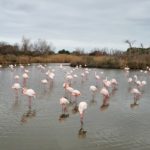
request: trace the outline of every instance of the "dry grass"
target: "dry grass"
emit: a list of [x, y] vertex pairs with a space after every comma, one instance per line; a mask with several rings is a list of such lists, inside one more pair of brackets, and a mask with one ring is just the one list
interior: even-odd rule
[[123, 68], [126, 66], [128, 66], [133, 69], [143, 69], [147, 67], [145, 66], [150, 66], [149, 55], [129, 55], [122, 58], [121, 58], [114, 56], [78, 56], [74, 55], [58, 54], [53, 54], [55, 55], [50, 55], [36, 56], [36, 57], [24, 55], [19, 56], [11, 55], [0, 55], [0, 64], [6, 65], [11, 64], [18, 64], [37, 63], [70, 63], [72, 67], [73, 66], [80, 65], [84, 66], [87, 65], [88, 67], [105, 68], [117, 68], [115, 69]]

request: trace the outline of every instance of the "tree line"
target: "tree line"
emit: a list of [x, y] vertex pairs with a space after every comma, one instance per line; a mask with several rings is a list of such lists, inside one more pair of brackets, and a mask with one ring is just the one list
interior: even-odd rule
[[80, 48], [76, 48], [75, 50], [71, 52], [68, 50], [65, 49], [59, 50], [56, 54], [55, 49], [55, 48], [52, 43], [49, 43], [45, 40], [39, 39], [33, 43], [28, 38], [24, 37], [23, 36], [21, 43], [22, 44], [14, 44], [14, 45], [6, 43], [7, 42], [0, 42], [0, 54], [3, 55], [12, 54], [17, 56], [20, 55], [38, 56], [43, 55], [62, 54], [72, 55], [81, 56], [85, 56], [83, 55], [90, 56], [115, 56], [122, 57], [126, 55], [132, 55], [150, 54], [150, 47], [146, 48], [145, 49], [143, 45], [142, 42], [140, 47], [135, 47], [132, 45], [136, 42], [127, 40], [124, 42], [126, 43], [130, 46], [129, 47], [126, 51], [116, 50], [111, 49], [109, 50], [105, 48], [99, 49], [101, 48], [95, 48], [93, 49], [89, 52], [85, 52], [84, 49]]

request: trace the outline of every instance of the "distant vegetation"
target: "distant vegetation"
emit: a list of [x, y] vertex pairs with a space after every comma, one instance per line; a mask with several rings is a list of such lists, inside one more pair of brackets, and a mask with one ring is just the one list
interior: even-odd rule
[[72, 52], [69, 51], [64, 49], [60, 50], [56, 53], [54, 48], [53, 45], [48, 43], [47, 41], [40, 39], [33, 43], [27, 38], [23, 37], [22, 40], [21, 44], [16, 44], [12, 45], [5, 42], [0, 42], [0, 64], [4, 65], [13, 64], [17, 64], [38, 63], [70, 63], [71, 66], [82, 65], [83, 67], [88, 66], [86, 67], [107, 68], [114, 68], [118, 69], [123, 68], [127, 66], [132, 69], [143, 69], [150, 65], [150, 47], [146, 48], [145, 49], [141, 43], [141, 47], [133, 47], [133, 45], [135, 41], [131, 41], [127, 40], [125, 41], [129, 46], [129, 47], [126, 51], [114, 50], [101, 49], [97, 48], [94, 49], [89, 52], [84, 52], [84, 50], [79, 48], [76, 49]]

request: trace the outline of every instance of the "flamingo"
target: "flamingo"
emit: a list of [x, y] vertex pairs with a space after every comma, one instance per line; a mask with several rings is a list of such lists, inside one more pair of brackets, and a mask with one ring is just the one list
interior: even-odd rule
[[25, 73], [29, 73], [29, 70], [25, 69], [25, 71], [24, 69]]
[[74, 77], [70, 74], [66, 76], [67, 81], [71, 84], [69, 85], [71, 85], [73, 78]]
[[130, 76], [128, 79], [128, 83], [132, 83], [133, 80]]
[[44, 84], [47, 84], [49, 82], [45, 79], [44, 79], [40, 81]]
[[104, 87], [107, 88], [111, 87], [111, 81], [107, 80], [107, 76], [105, 80], [103, 80]]
[[53, 85], [54, 76], [55, 78], [55, 73], [54, 72], [50, 72], [48, 75], [49, 78]]
[[[47, 79], [43, 79], [42, 81], [41, 79], [42, 85], [43, 83], [45, 88], [46, 88], [46, 84], [48, 83]], [[46, 89], [44, 89], [45, 90], [46, 92]]]
[[31, 102], [33, 96], [35, 99], [36, 95], [36, 94], [34, 90], [32, 89], [23, 88], [22, 91], [23, 94], [28, 96], [29, 98], [29, 107], [31, 107]]
[[26, 81], [29, 77], [27, 73], [23, 73], [22, 78], [23, 76], [23, 87], [27, 86], [26, 85]]
[[98, 87], [98, 81], [100, 80], [100, 76], [96, 74], [98, 73], [96, 71], [95, 74], [96, 84]]
[[116, 79], [114, 78], [112, 79], [110, 80], [112, 81], [110, 81], [114, 91], [115, 89], [116, 91], [118, 83]]
[[90, 91], [92, 91], [92, 99], [94, 99], [95, 94], [97, 90], [96, 86], [92, 85], [90, 87]]
[[81, 79], [82, 84], [84, 82], [85, 74], [86, 73], [81, 73], [82, 81]]
[[16, 99], [18, 96], [18, 91], [21, 87], [19, 83], [14, 83], [12, 87], [13, 90], [14, 88], [16, 95]]
[[[75, 74], [73, 76], [74, 79], [78, 78], [78, 76], [79, 75]], [[73, 81], [76, 82], [76, 80]]]
[[15, 77], [14, 77], [16, 81], [17, 83], [20, 77], [19, 76], [19, 75], [15, 75]]
[[124, 69], [127, 73], [130, 69], [129, 67], [125, 67]]
[[69, 93], [70, 95], [70, 99], [71, 101], [71, 96], [74, 89], [72, 87], [68, 86], [67, 85], [66, 89]]
[[87, 67], [85, 70], [85, 75], [86, 81], [88, 78], [89, 71]]
[[69, 88], [69, 83], [65, 82], [63, 83], [63, 87], [65, 90], [65, 92], [68, 86]]
[[141, 95], [141, 93], [137, 88], [133, 88], [131, 91], [132, 95], [133, 93], [134, 99], [134, 104], [137, 104], [137, 99], [138, 101]]
[[81, 95], [80, 91], [75, 89], [72, 91], [72, 95], [75, 96], [75, 103], [77, 101], [77, 97]]
[[25, 79], [28, 79], [29, 77], [27, 73], [25, 73], [21, 76]]
[[109, 104], [108, 105], [108, 100], [110, 96], [109, 91], [104, 87], [103, 87], [100, 92], [103, 96], [103, 106], [108, 106]]
[[84, 113], [87, 108], [87, 103], [84, 101], [83, 101], [79, 103], [78, 109], [80, 116], [80, 121], [81, 125], [83, 125], [83, 121]]
[[61, 98], [60, 99], [60, 104], [62, 107], [62, 115], [63, 113], [66, 117], [66, 114], [64, 113], [68, 112], [67, 107], [68, 103], [69, 105], [69, 100], [64, 97], [63, 97]]
[[103, 97], [108, 98], [109, 98], [109, 94], [108, 90], [104, 87], [103, 87], [100, 92], [103, 96]]

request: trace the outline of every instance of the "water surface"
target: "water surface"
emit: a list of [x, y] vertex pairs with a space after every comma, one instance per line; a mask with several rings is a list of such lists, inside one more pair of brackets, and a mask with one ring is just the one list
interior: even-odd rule
[[[142, 96], [139, 102], [139, 105], [131, 108], [130, 106], [133, 102], [133, 97], [129, 91], [129, 85], [127, 82], [127, 76], [123, 70], [90, 69], [88, 76], [89, 77], [82, 82], [81, 74], [85, 70], [81, 68], [73, 71], [78, 75], [78, 78], [74, 79], [72, 83], [73, 88], [80, 90], [81, 94], [78, 98], [78, 102], [85, 101], [88, 103], [88, 108], [85, 114], [83, 129], [87, 131], [86, 136], [79, 136], [78, 132], [80, 128], [80, 119], [78, 113], [74, 114], [71, 112], [72, 106], [69, 107], [69, 117], [64, 120], [60, 121], [59, 117], [61, 113], [61, 107], [59, 103], [59, 100], [64, 94], [63, 84], [65, 79], [65, 74], [73, 69], [73, 68], [64, 65], [65, 69], [60, 68], [59, 64], [48, 64], [45, 70], [42, 71], [34, 64], [25, 68], [29, 70], [29, 78], [27, 81], [27, 87], [35, 90], [37, 94], [36, 99], [33, 99], [32, 107], [28, 108], [28, 97], [24, 96], [20, 90], [18, 98], [15, 97], [15, 92], [10, 88], [15, 81], [14, 77], [16, 74], [20, 75], [19, 83], [22, 85], [23, 80], [22, 77], [23, 71], [19, 66], [12, 70], [9, 68], [1, 68], [0, 75], [0, 145], [0, 149], [5, 150], [69, 150], [73, 149], [84, 150], [82, 149], [91, 150], [146, 150], [150, 149], [150, 132], [149, 128], [150, 124], [150, 99], [149, 101], [150, 93], [150, 78], [148, 73], [142, 73], [139, 71], [130, 71], [129, 76], [138, 75], [139, 79], [147, 81], [147, 85], [142, 89]], [[102, 71], [104, 72], [103, 77], [104, 79], [107, 75], [107, 79], [116, 78], [118, 82], [118, 89], [111, 95], [108, 108], [100, 108], [103, 102], [103, 98], [99, 91], [101, 90], [102, 84], [99, 80], [98, 87], [99, 89], [93, 101], [91, 93], [89, 90], [90, 85], [96, 85], [95, 74], [95, 70], [100, 76]], [[45, 88], [40, 81], [46, 77], [45, 74], [48, 69], [54, 69], [55, 77], [53, 82], [54, 83]]]

